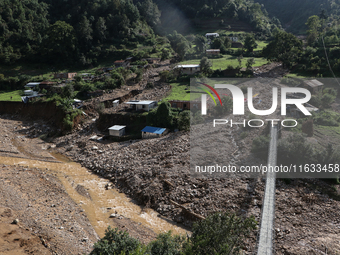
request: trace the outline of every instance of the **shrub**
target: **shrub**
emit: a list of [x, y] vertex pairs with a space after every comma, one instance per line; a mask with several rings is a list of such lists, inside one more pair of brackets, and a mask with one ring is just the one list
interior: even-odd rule
[[253, 217], [242, 219], [233, 214], [223, 213], [216, 213], [207, 217], [206, 219], [194, 224], [192, 231], [192, 235], [190, 239], [190, 244], [187, 248], [186, 254], [194, 255], [221, 254], [239, 254], [243, 240], [256, 228], [257, 223]]
[[166, 233], [162, 233], [157, 236], [157, 239], [149, 244], [151, 254], [158, 255], [179, 255], [183, 254], [182, 252], [182, 248], [185, 242], [186, 242], [185, 237], [181, 236], [173, 236], [171, 235], [171, 231], [170, 231]]
[[245, 86], [241, 86], [240, 89], [242, 90], [243, 94], [246, 94], [247, 92], [247, 87]]
[[151, 89], [154, 88], [154, 83], [153, 82], [149, 82], [147, 83], [145, 88], [147, 89]]
[[269, 142], [270, 141], [269, 137], [265, 136], [260, 136], [258, 137], [257, 137], [253, 140], [252, 147], [251, 151], [255, 154], [261, 158], [266, 159], [268, 154]]
[[337, 120], [337, 117], [333, 115], [330, 112], [324, 111], [314, 115], [313, 119], [316, 124], [326, 126], [339, 126], [339, 124]]
[[68, 113], [63, 120], [63, 129], [66, 131], [71, 131], [73, 127], [73, 120], [72, 122], [71, 117]]
[[240, 139], [243, 139], [247, 137], [248, 136], [248, 132], [246, 131], [242, 132], [240, 135]]
[[290, 164], [294, 164], [315, 163], [315, 156], [317, 152], [315, 147], [314, 151], [312, 144], [308, 143], [304, 134], [300, 133], [296, 133], [291, 135], [287, 138], [281, 140], [278, 144], [278, 163], [285, 165]]
[[190, 128], [190, 111], [186, 111], [188, 110], [181, 112], [179, 115], [178, 123], [178, 127], [180, 130], [184, 130], [188, 131]]
[[130, 254], [141, 246], [140, 242], [138, 240], [131, 237], [129, 235], [127, 232], [119, 231], [118, 228], [112, 230], [110, 226], [109, 226], [107, 230], [105, 232], [105, 236], [101, 239], [94, 245], [94, 250], [89, 254], [92, 255], [111, 255]]

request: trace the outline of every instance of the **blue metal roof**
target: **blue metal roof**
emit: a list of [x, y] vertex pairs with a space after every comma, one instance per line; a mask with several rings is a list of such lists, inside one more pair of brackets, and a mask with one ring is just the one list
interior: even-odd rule
[[144, 132], [145, 132], [157, 134], [162, 134], [166, 129], [167, 128], [163, 128], [155, 127], [147, 126], [141, 131]]

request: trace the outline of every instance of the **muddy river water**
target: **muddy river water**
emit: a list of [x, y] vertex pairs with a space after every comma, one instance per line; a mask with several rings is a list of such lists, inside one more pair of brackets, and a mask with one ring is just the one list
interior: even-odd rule
[[[187, 231], [175, 224], [175, 223], [157, 216], [158, 213], [150, 209], [143, 209], [122, 193], [120, 193], [115, 189], [106, 190], [104, 185], [108, 184], [108, 180], [99, 177], [77, 163], [71, 162], [60, 155], [56, 154], [52, 154], [59, 162], [51, 162], [12, 157], [0, 157], [0, 162], [7, 165], [19, 165], [42, 169], [51, 172], [57, 176], [65, 188], [67, 192], [74, 201], [82, 207], [98, 235], [103, 238], [106, 229], [110, 225], [114, 227], [114, 223], [110, 217], [111, 214], [116, 213], [143, 225], [151, 229], [156, 233], [164, 232], [170, 230], [174, 233], [179, 234], [183, 234]], [[86, 197], [79, 194], [75, 188], [80, 185], [84, 187], [90, 196]]]

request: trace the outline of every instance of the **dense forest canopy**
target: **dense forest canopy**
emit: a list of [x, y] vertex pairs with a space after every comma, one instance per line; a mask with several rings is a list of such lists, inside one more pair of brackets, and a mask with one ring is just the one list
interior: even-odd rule
[[280, 27], [280, 25], [277, 19], [274, 23], [268, 18], [267, 12], [262, 8], [260, 4], [255, 3], [251, 0], [217, 0], [213, 1], [203, 0], [170, 0], [166, 1], [162, 0], [155, 0], [162, 12], [162, 16], [161, 19], [164, 26], [172, 28], [179, 31], [189, 23], [191, 26], [195, 25], [195, 20], [205, 20], [218, 19], [223, 22], [226, 20], [243, 21], [251, 25], [252, 29], [256, 31], [260, 31], [264, 33], [269, 33], [276, 25]]
[[254, 0], [261, 4], [267, 10], [271, 17], [275, 17], [279, 19], [283, 27], [287, 29], [287, 31], [295, 33], [305, 33], [306, 29], [307, 28], [305, 24], [310, 16], [316, 15], [323, 16], [328, 18], [330, 23], [334, 23], [339, 19], [340, 11], [340, 0], [282, 0], [278, 1], [268, 0]]
[[67, 62], [86, 64], [96, 63], [97, 59], [113, 54], [117, 49], [136, 48], [140, 45], [153, 45], [152, 40], [155, 36], [155, 32], [161, 35], [167, 35], [178, 29], [180, 33], [181, 28], [188, 24], [193, 28], [197, 19], [204, 20], [215, 19], [225, 28], [230, 20], [245, 22], [252, 30], [268, 35], [278, 24], [273, 24], [265, 11], [260, 5], [249, 0], [217, 0], [213, 1], [201, 0], [196, 1], [188, 0], [173, 0], [167, 1], [159, 0], [72, 0], [0, 0], [0, 59], [5, 63], [13, 63], [20, 59], [44, 63]]

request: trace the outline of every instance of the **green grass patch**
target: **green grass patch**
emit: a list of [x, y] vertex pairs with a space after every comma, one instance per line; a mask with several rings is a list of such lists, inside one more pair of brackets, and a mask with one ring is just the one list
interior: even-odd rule
[[193, 100], [200, 97], [200, 95], [199, 93], [195, 94], [190, 93], [190, 85], [186, 83], [171, 83], [170, 85], [172, 86], [171, 93], [170, 95], [165, 98], [166, 101], [175, 100], [179, 100], [188, 101]]
[[[14, 90], [16, 91], [6, 92], [0, 92], [0, 101], [19, 101], [20, 103], [21, 99], [21, 96], [22, 90]], [[11, 98], [12, 96], [12, 100]]]
[[262, 49], [268, 45], [268, 42], [264, 41], [256, 41], [256, 42], [258, 45], [256, 49], [253, 50], [255, 51], [259, 51], [264, 50]]
[[[212, 58], [209, 59], [212, 63], [212, 69], [215, 70], [220, 69], [224, 70], [225, 69], [230, 65], [234, 67], [237, 67], [239, 63], [237, 59], [237, 57], [229, 55], [223, 55], [223, 58], [216, 59]], [[268, 63], [268, 61], [264, 58], [254, 58], [256, 63], [252, 66], [254, 67], [261, 66]], [[200, 59], [194, 59], [196, 60], [192, 60], [184, 61], [180, 63], [181, 65], [194, 64], [198, 64], [200, 63]], [[242, 67], [246, 67], [247, 59], [248, 61], [249, 57], [244, 57], [242, 60]]]
[[301, 73], [290, 73], [286, 75], [287, 77], [296, 78], [304, 79], [305, 78], [313, 78], [309, 75], [304, 75]]
[[340, 138], [340, 126], [336, 127], [337, 126], [323, 126], [314, 124], [316, 130], [320, 131], [321, 132], [325, 135], [330, 136], [334, 138], [335, 133], [338, 137], [339, 140]]

